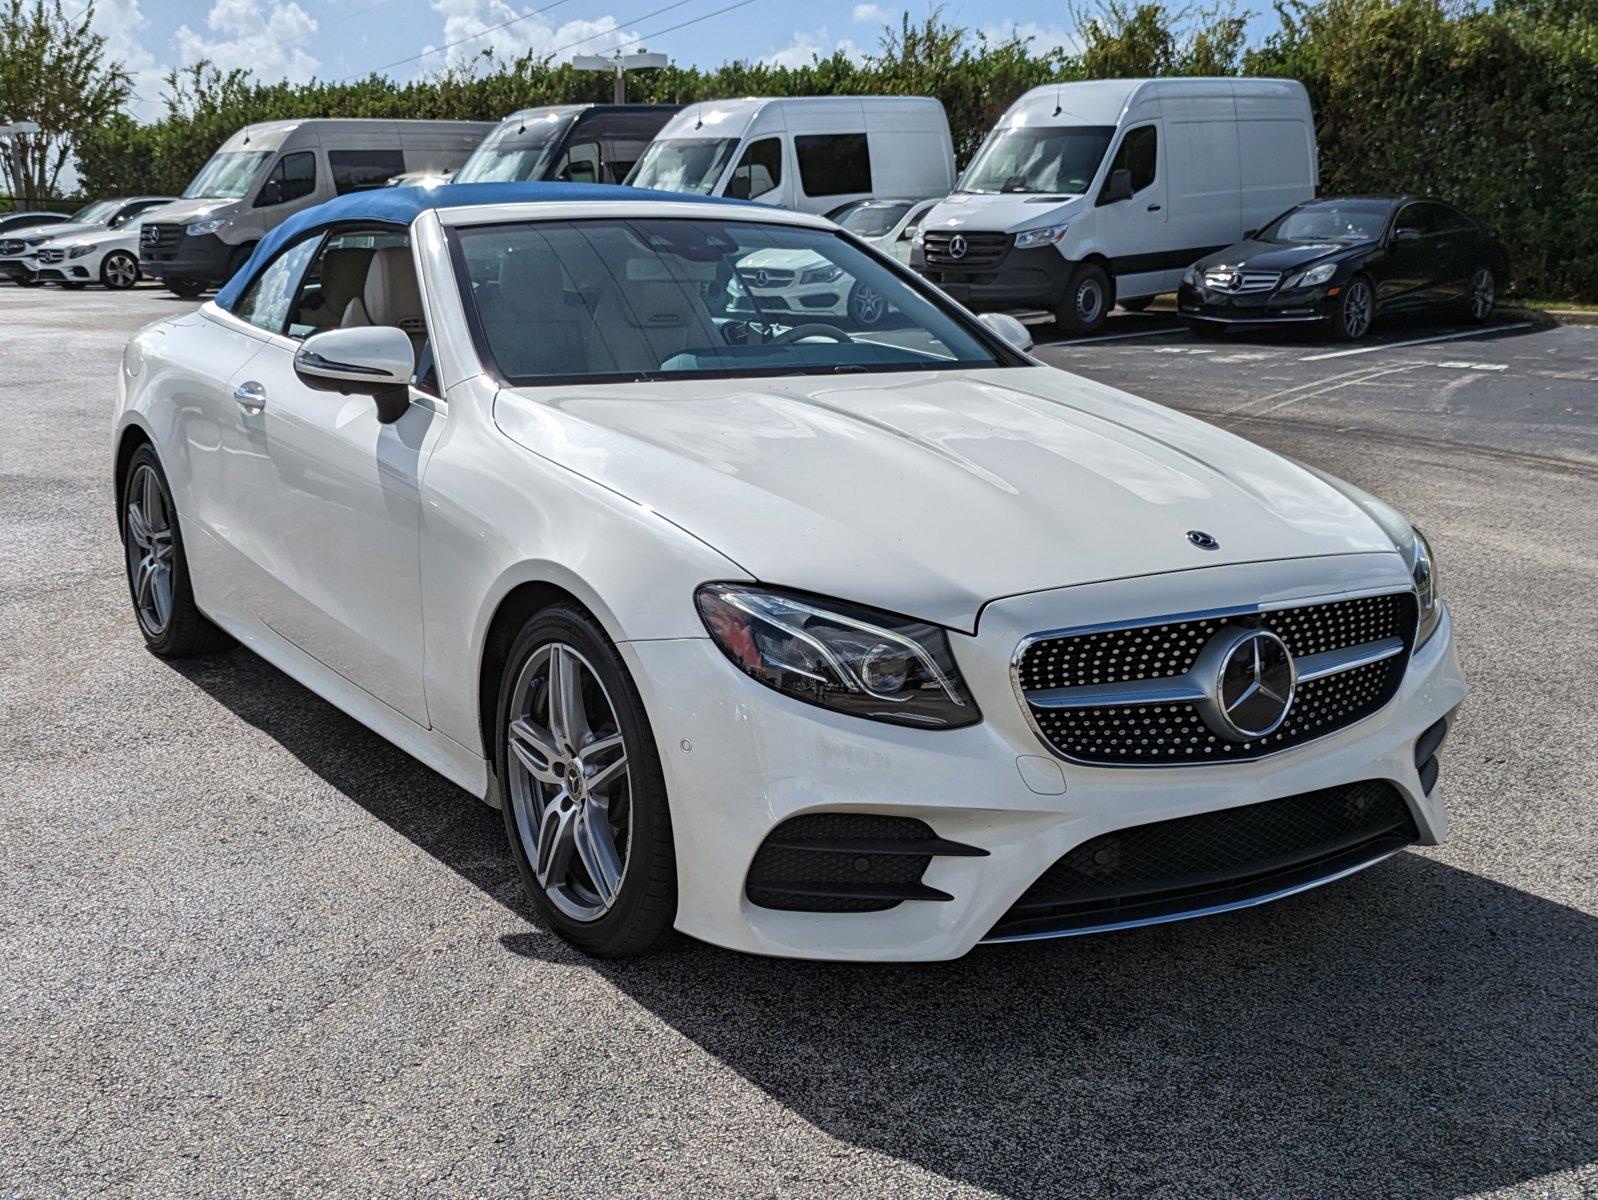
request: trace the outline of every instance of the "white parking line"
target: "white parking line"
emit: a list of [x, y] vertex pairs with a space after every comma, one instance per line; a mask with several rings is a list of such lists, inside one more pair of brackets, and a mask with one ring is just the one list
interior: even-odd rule
[[1461, 360], [1438, 361], [1434, 365], [1440, 368], [1448, 368], [1464, 370], [1497, 372], [1507, 370], [1508, 364], [1503, 363], [1477, 362]]
[[1299, 361], [1313, 362], [1425, 344], [1497, 334], [1531, 327], [1533, 322], [1522, 322], [1514, 324], [1462, 331], [1429, 337], [1391, 343], [1378, 344], [1308, 356]]
[[1183, 332], [1180, 326], [1167, 326], [1158, 329], [1148, 330], [1057, 342], [1050, 344], [1063, 348], [1070, 348], [1098, 343], [1151, 336], [1176, 332]]

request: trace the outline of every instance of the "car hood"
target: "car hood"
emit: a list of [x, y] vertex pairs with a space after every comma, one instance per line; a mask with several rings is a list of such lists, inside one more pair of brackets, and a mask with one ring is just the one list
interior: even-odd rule
[[[27, 239], [46, 235], [53, 242], [88, 234], [109, 233], [108, 226], [89, 223], [63, 223], [56, 225], [17, 232], [14, 236], [20, 239]], [[13, 235], [0, 235], [0, 240], [5, 240]]]
[[980, 231], [1017, 232], [1070, 220], [1083, 206], [1083, 198], [1056, 194], [1042, 195], [1019, 193], [990, 194], [956, 193], [941, 201], [928, 212], [920, 222], [923, 231], [962, 229]]
[[99, 247], [111, 247], [136, 248], [139, 240], [139, 223], [134, 221], [114, 230], [107, 227], [93, 227], [63, 236], [54, 236], [48, 244], [53, 246], [90, 244]]
[[1347, 243], [1331, 242], [1296, 244], [1285, 244], [1247, 240], [1202, 258], [1195, 266], [1201, 270], [1225, 266], [1284, 272], [1302, 267], [1314, 262], [1359, 252], [1370, 247], [1371, 243]]
[[184, 199], [141, 214], [140, 220], [160, 223], [185, 224], [201, 219], [219, 210], [230, 209], [240, 204], [239, 199], [213, 198]]
[[[652, 510], [712, 546], [760, 581], [832, 595], [972, 632], [986, 600], [1095, 581], [1254, 561], [1393, 550], [1392, 542], [1351, 500], [1298, 465], [1196, 419], [1049, 367], [1021, 367], [975, 371], [597, 385], [501, 390], [494, 404], [495, 421], [512, 440]], [[1199, 550], [1186, 537], [1191, 529], [1210, 533], [1220, 548]]]
[[825, 257], [812, 250], [787, 248], [767, 247], [743, 256], [736, 261], [740, 270], [766, 269], [771, 270], [797, 270], [829, 262]]

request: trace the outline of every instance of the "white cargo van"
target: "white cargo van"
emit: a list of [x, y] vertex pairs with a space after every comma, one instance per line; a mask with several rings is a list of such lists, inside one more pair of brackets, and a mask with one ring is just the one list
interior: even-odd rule
[[1284, 79], [1180, 78], [1096, 81], [1043, 86], [1027, 92], [1000, 118], [949, 197], [923, 218], [912, 257], [913, 267], [973, 310], [1048, 309], [1068, 333], [1097, 330], [1114, 304], [1140, 309], [1156, 294], [1176, 290], [1185, 267], [1315, 194], [1318, 177], [1317, 147], [1308, 97], [1301, 83]]
[[455, 183], [545, 180], [619, 184], [626, 178], [647, 146], [681, 106], [636, 104], [567, 104], [525, 109], [511, 114], [484, 139], [453, 179]]
[[340, 194], [384, 186], [391, 177], [413, 171], [443, 172], [459, 168], [495, 125], [486, 122], [354, 119], [315, 119], [267, 122], [244, 127], [227, 140], [190, 183], [181, 201], [151, 214], [142, 227], [139, 268], [147, 276], [159, 278], [177, 295], [193, 296], [226, 280], [245, 260], [260, 238], [294, 213]]
[[748, 199], [809, 213], [825, 213], [848, 201], [876, 196], [931, 196], [946, 193], [954, 179], [953, 148], [946, 115], [939, 101], [928, 97], [856, 96], [850, 97], [756, 98], [696, 103], [683, 109], [662, 128], [626, 181], [632, 186]]

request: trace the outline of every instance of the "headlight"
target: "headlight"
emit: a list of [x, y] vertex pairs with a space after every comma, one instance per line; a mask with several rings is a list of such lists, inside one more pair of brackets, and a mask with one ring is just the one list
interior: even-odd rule
[[1336, 272], [1338, 264], [1334, 263], [1327, 263], [1311, 267], [1299, 275], [1288, 278], [1283, 288], [1316, 286], [1328, 282]]
[[1196, 266], [1190, 266], [1183, 275], [1183, 283], [1188, 286], [1193, 287], [1199, 286], [1200, 277], [1199, 272]]
[[914, 233], [912, 241], [915, 246], [925, 246], [925, 232], [922, 228], [917, 227]]
[[1024, 231], [1016, 235], [1014, 246], [1019, 250], [1034, 248], [1052, 244], [1062, 238], [1069, 231], [1066, 223], [1052, 226]]
[[67, 258], [71, 259], [75, 259], [83, 257], [95, 251], [98, 247], [94, 244], [73, 246], [68, 252]]
[[803, 702], [869, 719], [922, 728], [952, 728], [977, 723], [981, 715], [958, 673], [945, 630], [919, 621], [855, 605], [736, 584], [705, 584], [695, 595], [700, 614], [714, 641], [739, 669], [763, 684]]
[[185, 231], [188, 236], [201, 236], [215, 233], [227, 224], [227, 218], [217, 217], [194, 222], [187, 225]]
[[834, 264], [822, 267], [811, 268], [802, 272], [800, 279], [800, 284], [828, 283], [838, 279], [843, 273], [842, 269]]

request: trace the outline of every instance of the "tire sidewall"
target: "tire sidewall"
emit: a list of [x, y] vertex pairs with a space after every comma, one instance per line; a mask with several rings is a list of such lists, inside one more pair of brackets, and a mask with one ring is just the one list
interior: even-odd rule
[[[192, 604], [192, 590], [178, 514], [169, 483], [159, 457], [147, 442], [137, 448], [130, 457], [119, 484], [118, 527], [123, 546], [124, 573], [137, 627], [150, 649], [159, 655], [168, 656], [179, 652], [176, 643], [179, 628], [178, 609], [180, 604]], [[126, 563], [127, 509], [129, 501], [129, 484], [140, 466], [151, 466], [160, 483], [169, 509], [173, 543], [172, 587], [173, 591], [173, 613], [160, 635], [152, 636], [138, 617], [138, 603], [131, 574]]]
[[[136, 259], [123, 251], [115, 251], [107, 255], [101, 265], [100, 274], [100, 280], [103, 286], [111, 290], [126, 290], [132, 288], [139, 280], [139, 271]], [[133, 278], [128, 284], [119, 284], [112, 281], [110, 275], [110, 266], [113, 261], [120, 258], [129, 259], [133, 264]]]
[[[531, 618], [514, 641], [498, 688], [493, 731], [493, 760], [509, 847], [527, 893], [547, 924], [564, 938], [593, 955], [616, 958], [644, 951], [668, 928], [676, 912], [675, 864], [666, 789], [653, 734], [636, 688], [613, 644], [587, 615], [565, 606], [547, 608]], [[508, 771], [507, 727], [514, 691], [524, 665], [535, 649], [551, 641], [562, 641], [579, 651], [593, 668], [609, 694], [627, 747], [632, 811], [628, 859], [617, 901], [607, 913], [592, 922], [577, 921], [553, 906], [539, 883], [518, 829]], [[651, 902], [663, 868], [671, 886], [663, 913], [657, 894]]]

